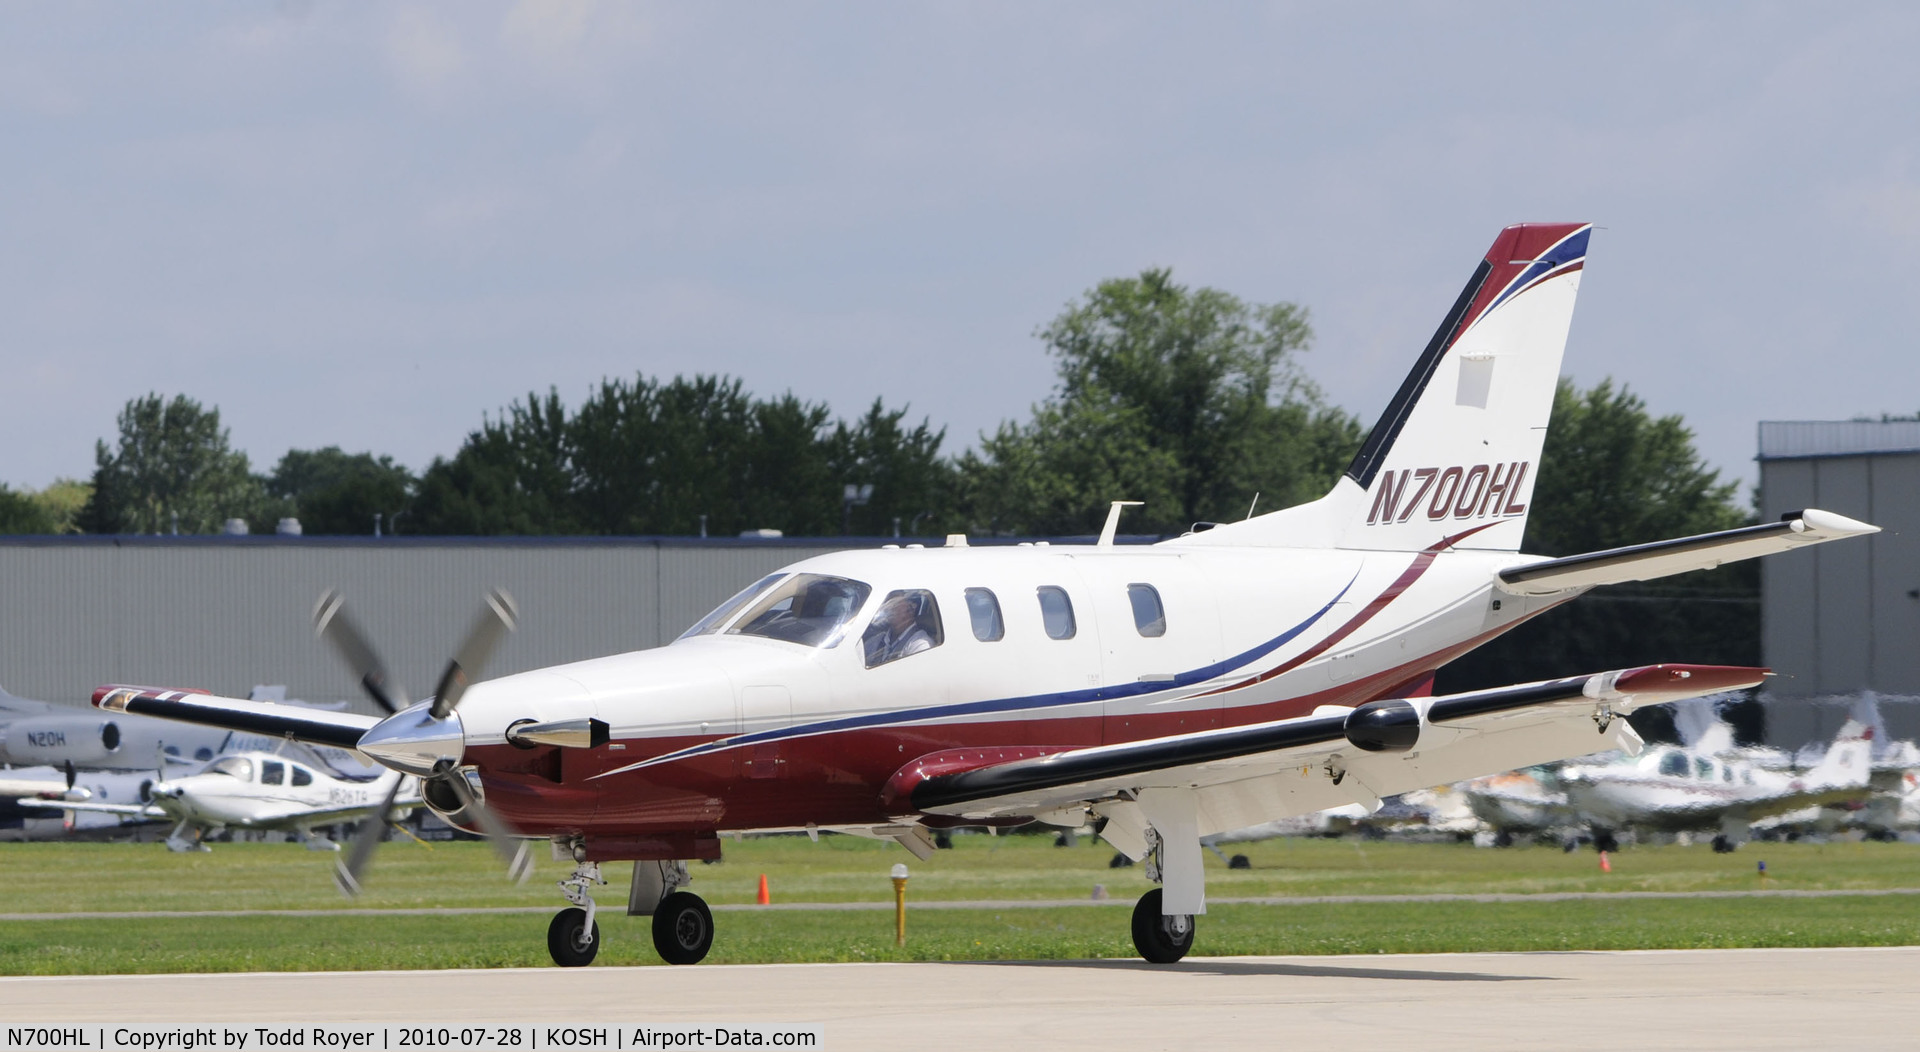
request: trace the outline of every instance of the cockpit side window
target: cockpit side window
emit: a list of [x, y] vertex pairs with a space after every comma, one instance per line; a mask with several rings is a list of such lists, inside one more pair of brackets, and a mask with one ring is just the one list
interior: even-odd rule
[[1164, 636], [1166, 631], [1166, 620], [1163, 606], [1158, 591], [1151, 584], [1135, 583], [1128, 586], [1128, 594], [1137, 631], [1142, 637], [1155, 638]]
[[296, 787], [312, 785], [313, 775], [311, 771], [298, 765], [293, 765], [291, 771], [291, 784]]
[[720, 631], [735, 612], [783, 577], [785, 573], [776, 573], [763, 578], [732, 596], [698, 621], [676, 639], [682, 639]]
[[1712, 780], [1713, 766], [1710, 760], [1703, 757], [1695, 757], [1695, 773], [1698, 778], [1704, 780]]
[[944, 639], [937, 603], [931, 592], [922, 589], [892, 591], [886, 596], [862, 638], [866, 664], [870, 668], [929, 650], [940, 645]]
[[243, 781], [251, 781], [253, 776], [253, 766], [250, 760], [244, 757], [229, 756], [215, 761], [207, 768], [205, 773], [215, 773], [228, 775]]
[[1688, 763], [1685, 755], [1678, 752], [1668, 752], [1661, 760], [1659, 770], [1662, 775], [1677, 777], [1685, 777], [1688, 772]]
[[871, 592], [870, 585], [849, 579], [819, 574], [796, 574], [783, 579], [766, 591], [725, 632], [731, 635], [755, 635], [817, 648], [832, 647], [840, 641], [842, 628], [859, 610]]
[[267, 785], [280, 785], [284, 783], [285, 773], [285, 764], [275, 761], [264, 761], [262, 767], [261, 783]]
[[1064, 589], [1057, 586], [1041, 586], [1036, 590], [1046, 633], [1051, 639], [1064, 640], [1073, 638], [1076, 633], [1076, 624], [1071, 601]]
[[996, 595], [988, 588], [966, 588], [965, 593], [973, 633], [976, 639], [983, 642], [1000, 641], [1004, 636], [1004, 624], [1000, 607]]

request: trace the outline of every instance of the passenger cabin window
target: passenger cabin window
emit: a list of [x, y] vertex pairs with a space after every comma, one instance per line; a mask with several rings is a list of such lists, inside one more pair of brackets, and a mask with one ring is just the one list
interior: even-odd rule
[[291, 773], [292, 785], [298, 787], [311, 785], [313, 781], [313, 775], [311, 771], [298, 765], [293, 765]]
[[1064, 589], [1056, 586], [1039, 586], [1037, 593], [1046, 633], [1051, 639], [1062, 640], [1073, 638], [1076, 633], [1076, 624], [1070, 599]]
[[285, 773], [285, 765], [276, 761], [265, 761], [262, 766], [262, 772], [261, 783], [267, 785], [280, 785], [284, 783]]
[[1711, 780], [1713, 775], [1713, 765], [1710, 761], [1702, 757], [1695, 757], [1695, 772], [1697, 777], [1703, 780]]
[[817, 648], [831, 647], [840, 641], [842, 628], [863, 605], [871, 591], [870, 585], [848, 579], [820, 574], [795, 574], [781, 581], [761, 595], [726, 633], [760, 636]]
[[973, 633], [977, 640], [984, 642], [1001, 640], [1004, 636], [1004, 624], [1000, 607], [994, 592], [985, 588], [967, 588], [965, 592]]
[[706, 615], [677, 638], [683, 639], [698, 635], [715, 633], [722, 629], [731, 616], [751, 600], [786, 575], [779, 572], [766, 577], [735, 594]]
[[873, 620], [862, 637], [866, 666], [871, 668], [932, 649], [944, 641], [937, 603], [930, 591], [922, 589], [891, 591], [882, 602]]
[[1687, 759], [1683, 754], [1676, 752], [1669, 752], [1662, 758], [1659, 769], [1662, 775], [1677, 777], [1685, 777], [1688, 772], [1688, 764]]
[[1137, 631], [1142, 637], [1155, 638], [1164, 636], [1166, 629], [1164, 610], [1157, 590], [1149, 584], [1136, 583], [1128, 585], [1128, 594]]

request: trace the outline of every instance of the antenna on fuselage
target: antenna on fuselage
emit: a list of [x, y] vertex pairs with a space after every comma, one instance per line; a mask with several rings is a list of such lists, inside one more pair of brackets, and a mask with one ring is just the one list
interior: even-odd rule
[[1145, 502], [1137, 501], [1116, 500], [1111, 502], [1108, 515], [1100, 535], [1095, 546], [1110, 546], [1114, 545], [1118, 525], [1123, 508], [1131, 506], [1141, 506]]

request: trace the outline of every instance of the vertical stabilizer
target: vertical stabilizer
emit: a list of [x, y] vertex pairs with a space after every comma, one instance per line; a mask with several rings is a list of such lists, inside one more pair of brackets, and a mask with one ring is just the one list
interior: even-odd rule
[[1591, 228], [1588, 224], [1516, 224], [1501, 232], [1369, 435], [1342, 479], [1366, 494], [1341, 533], [1341, 547], [1419, 551], [1449, 537], [1457, 547], [1517, 551], [1522, 539]]

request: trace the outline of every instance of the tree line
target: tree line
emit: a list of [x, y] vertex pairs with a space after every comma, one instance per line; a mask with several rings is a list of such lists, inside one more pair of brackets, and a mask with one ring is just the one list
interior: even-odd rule
[[[606, 378], [572, 406], [553, 389], [510, 402], [417, 474], [388, 456], [333, 448], [289, 451], [264, 473], [231, 444], [217, 409], [180, 395], [135, 397], [119, 412], [115, 438], [96, 442], [93, 477], [27, 492], [0, 487], [0, 533], [214, 533], [233, 518], [262, 533], [293, 517], [307, 534], [533, 535], [732, 534], [771, 527], [792, 535], [1076, 535], [1097, 531], [1111, 499], [1145, 500], [1126, 520], [1128, 531], [1166, 535], [1315, 498], [1331, 487], [1366, 435], [1360, 419], [1327, 402], [1299, 364], [1313, 337], [1307, 311], [1295, 303], [1252, 304], [1218, 289], [1184, 287], [1163, 268], [1097, 284], [1035, 333], [1054, 363], [1056, 384], [1023, 421], [1008, 421], [959, 454], [945, 453], [946, 430], [879, 399], [853, 419], [791, 394], [757, 397], [737, 377]], [[1583, 391], [1563, 379], [1557, 390], [1524, 550], [1558, 556], [1724, 528], [1750, 521], [1751, 511], [1700, 457], [1680, 416], [1653, 417], [1635, 394], [1608, 381]], [[1667, 659], [1758, 663], [1758, 572], [1751, 562], [1662, 582], [1605, 589], [1527, 624], [1447, 668], [1440, 687], [1460, 689]]]

